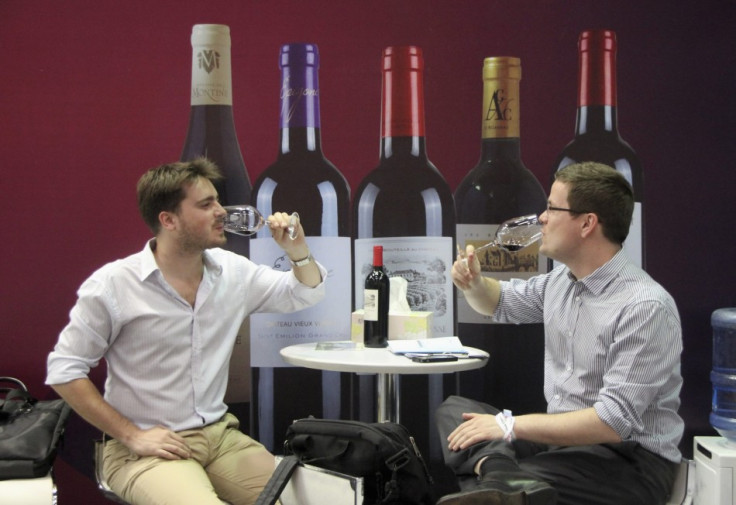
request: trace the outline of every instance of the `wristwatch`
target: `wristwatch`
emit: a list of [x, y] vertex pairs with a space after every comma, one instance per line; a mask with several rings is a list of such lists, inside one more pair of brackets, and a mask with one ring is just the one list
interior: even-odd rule
[[310, 251], [307, 256], [304, 258], [297, 260], [291, 260], [291, 257], [290, 259], [290, 263], [294, 266], [301, 267], [305, 266], [310, 263], [313, 259]]

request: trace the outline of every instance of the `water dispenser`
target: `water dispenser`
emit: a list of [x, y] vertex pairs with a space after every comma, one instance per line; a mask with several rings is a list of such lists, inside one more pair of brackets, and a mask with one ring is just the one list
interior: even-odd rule
[[736, 502], [736, 308], [722, 308], [713, 312], [711, 319], [713, 334], [713, 346], [711, 379], [713, 391], [710, 423], [721, 437], [694, 437], [694, 457], [696, 465], [695, 505], [730, 505]]

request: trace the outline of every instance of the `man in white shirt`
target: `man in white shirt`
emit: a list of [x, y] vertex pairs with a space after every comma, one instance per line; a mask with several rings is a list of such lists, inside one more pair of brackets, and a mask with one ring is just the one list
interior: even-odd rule
[[474, 309], [503, 323], [545, 323], [544, 390], [548, 412], [518, 415], [472, 400], [452, 396], [437, 410], [438, 427], [447, 444], [444, 448], [445, 460], [460, 479], [462, 492], [441, 498], [439, 505], [654, 505], [666, 503], [681, 456], [678, 448], [684, 425], [677, 412], [680, 404], [682, 335], [678, 311], [672, 297], [645, 272], [629, 261], [621, 248], [629, 230], [634, 204], [633, 191], [622, 175], [606, 165], [589, 162], [569, 166], [557, 172], [550, 193], [547, 209], [540, 217], [543, 235], [540, 253], [563, 263], [547, 274], [504, 282], [480, 275], [480, 266], [471, 245], [452, 267], [453, 281]]
[[[293, 270], [281, 273], [225, 250], [224, 211], [212, 182], [222, 178], [216, 166], [203, 158], [195, 161], [171, 163], [149, 170], [137, 183], [138, 202], [142, 217], [155, 235], [140, 252], [106, 265], [92, 274], [81, 286], [68, 323], [49, 357], [47, 381], [83, 418], [112, 438], [106, 445], [103, 466], [105, 478], [115, 493], [133, 505], [151, 504], [192, 505], [220, 504], [222, 499], [234, 505], [254, 503], [274, 469], [274, 458], [263, 446], [238, 430], [238, 423], [224, 403], [230, 357], [241, 322], [252, 312], [295, 312], [319, 302], [324, 295], [325, 270], [312, 259], [300, 224], [296, 239], [288, 238], [289, 215], [278, 212], [268, 218], [273, 238], [292, 260]], [[104, 358], [108, 367], [104, 398], [88, 378], [88, 372]]]

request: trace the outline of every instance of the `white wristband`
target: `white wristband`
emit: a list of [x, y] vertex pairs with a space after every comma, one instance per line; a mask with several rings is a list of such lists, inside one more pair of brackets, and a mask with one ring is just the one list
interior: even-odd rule
[[504, 432], [503, 439], [507, 442], [513, 442], [516, 438], [513, 429], [515, 420], [510, 410], [504, 408], [504, 412], [499, 412], [496, 416], [496, 420], [498, 424]]

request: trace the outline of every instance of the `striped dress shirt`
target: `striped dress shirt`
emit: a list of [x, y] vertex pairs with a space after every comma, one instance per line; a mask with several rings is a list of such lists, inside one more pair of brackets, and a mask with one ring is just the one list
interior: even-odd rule
[[[144, 430], [160, 424], [177, 431], [204, 426], [219, 420], [227, 411], [224, 400], [232, 351], [241, 323], [252, 312], [293, 312], [317, 303], [324, 297], [324, 283], [312, 288], [300, 283], [291, 271], [282, 272], [254, 264], [247, 258], [222, 249], [209, 249], [203, 253], [204, 269], [194, 308], [176, 292], [164, 278], [154, 258], [151, 240], [141, 252], [103, 266], [89, 277], [78, 290], [78, 299], [53, 351], [47, 359], [47, 384], [60, 384], [84, 377], [103, 359], [108, 363], [104, 397], [112, 406]], [[328, 274], [319, 264], [323, 280]]]
[[623, 441], [636, 441], [645, 448], [673, 462], [680, 462], [681, 456], [678, 447], [685, 426], [678, 413], [682, 383], [680, 359], [682, 348], [682, 335], [679, 315], [674, 301], [667, 291], [642, 270], [628, 260], [621, 250], [607, 263], [583, 279], [575, 279], [566, 266], [559, 266], [547, 274], [534, 277], [527, 281], [515, 279], [502, 283], [502, 295], [494, 319], [507, 323], [545, 323], [545, 359], [544, 388], [548, 413], [560, 413], [593, 407], [601, 420], [617, 432]]

